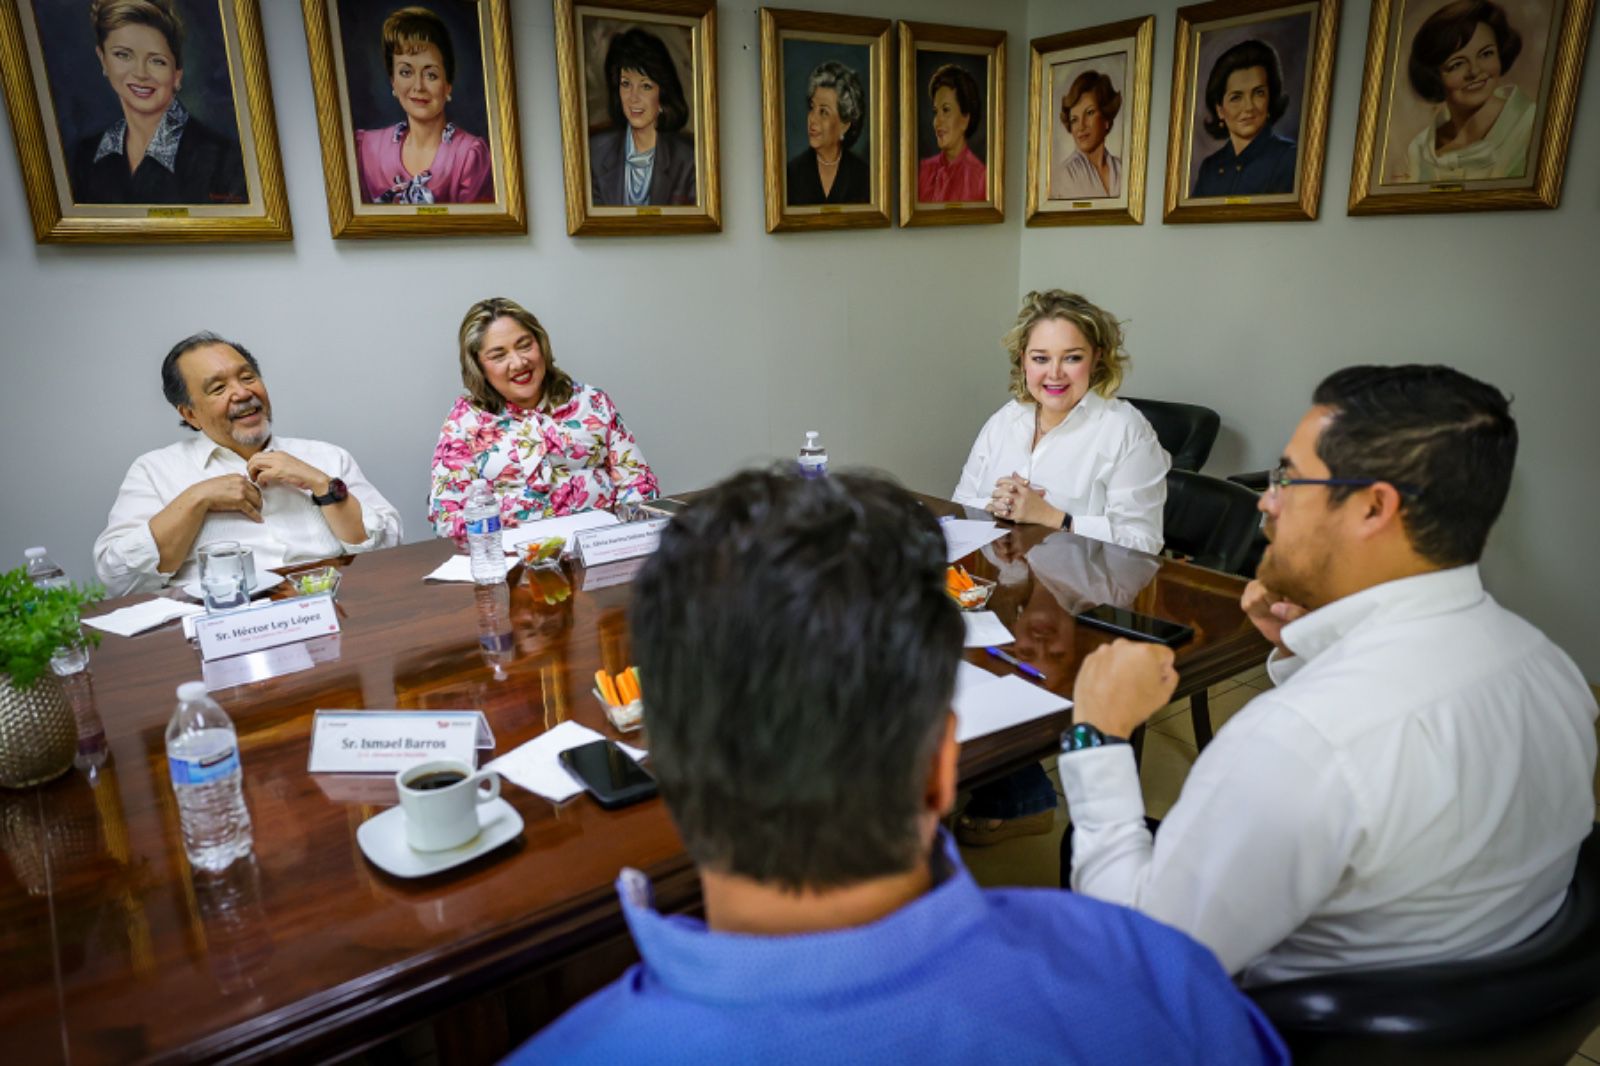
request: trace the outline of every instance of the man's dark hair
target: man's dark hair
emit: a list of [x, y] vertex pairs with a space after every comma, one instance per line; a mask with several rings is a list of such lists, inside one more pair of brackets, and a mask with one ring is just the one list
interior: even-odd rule
[[[1519, 439], [1507, 398], [1496, 388], [1446, 366], [1351, 366], [1329, 376], [1315, 390], [1312, 403], [1333, 408], [1334, 414], [1318, 438], [1317, 452], [1334, 478], [1370, 478], [1417, 489], [1403, 494], [1401, 520], [1415, 550], [1435, 566], [1458, 566], [1476, 562], [1507, 497]], [[1335, 504], [1356, 490], [1332, 485], [1329, 500]]]
[[1264, 68], [1268, 84], [1269, 96], [1268, 119], [1256, 137], [1265, 136], [1286, 111], [1289, 99], [1284, 89], [1281, 63], [1277, 53], [1271, 45], [1258, 39], [1249, 39], [1233, 46], [1222, 53], [1213, 65], [1206, 84], [1204, 130], [1214, 138], [1224, 141], [1229, 136], [1226, 124], [1216, 115], [1226, 93], [1228, 79], [1235, 72], [1256, 67]]
[[[216, 344], [224, 345], [232, 348], [244, 358], [254, 372], [259, 376], [260, 370], [257, 360], [243, 345], [224, 338], [211, 331], [201, 331], [183, 339], [173, 346], [163, 360], [161, 371], [162, 388], [165, 399], [175, 408], [192, 403], [187, 384], [178, 366], [179, 359], [189, 352], [201, 347]], [[180, 425], [193, 431], [199, 431], [180, 418]]]
[[945, 543], [934, 517], [903, 489], [877, 476], [843, 473], [811, 481], [778, 469], [739, 473], [706, 492], [672, 521], [636, 584], [630, 619], [654, 770], [690, 855], [705, 868], [795, 890], [833, 888], [912, 869], [923, 856], [917, 825], [934, 753], [944, 728], [964, 638], [958, 610], [945, 591]]
[[676, 67], [663, 41], [658, 36], [635, 27], [613, 37], [607, 49], [604, 64], [608, 112], [613, 128], [625, 129], [628, 125], [620, 100], [619, 85], [623, 70], [632, 70], [645, 76], [657, 84], [661, 110], [657, 120], [657, 129], [668, 132], [676, 132], [685, 126], [689, 117], [689, 109]]
[[1441, 74], [1442, 65], [1469, 42], [1479, 24], [1487, 26], [1495, 38], [1502, 74], [1508, 73], [1521, 51], [1522, 37], [1510, 24], [1507, 14], [1499, 5], [1488, 0], [1457, 0], [1436, 11], [1424, 21], [1413, 40], [1407, 67], [1409, 81], [1419, 96], [1430, 103], [1442, 103], [1446, 95]]

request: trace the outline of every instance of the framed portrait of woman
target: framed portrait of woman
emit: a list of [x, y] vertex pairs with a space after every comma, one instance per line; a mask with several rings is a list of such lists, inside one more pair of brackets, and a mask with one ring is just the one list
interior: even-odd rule
[[890, 226], [891, 115], [889, 61], [892, 23], [885, 19], [764, 8], [760, 9], [766, 232], [818, 229], [882, 227]]
[[715, 0], [611, 0], [603, 4], [555, 0], [555, 21], [568, 231], [571, 235], [633, 235], [720, 231], [721, 225], [717, 99]]
[[1143, 221], [1154, 27], [1154, 16], [1140, 18], [1031, 40], [1030, 45], [1026, 225], [1137, 224]]
[[336, 239], [526, 232], [508, 0], [302, 0], [321, 145], [331, 231]]
[[900, 29], [901, 158], [900, 181], [902, 226], [996, 223], [1004, 219], [1005, 31], [901, 21]]
[[1338, 0], [1219, 0], [1179, 9], [1175, 51], [1164, 222], [1311, 220], [1318, 217], [1332, 71], [1338, 22]]
[[21, 0], [0, 4], [0, 61], [5, 67], [5, 94], [36, 237], [39, 242], [177, 242], [286, 240], [292, 237], [257, 0]]
[[1349, 205], [1351, 214], [1364, 214], [1553, 208], [1559, 204], [1569, 141], [1595, 0], [1375, 0], [1372, 10]]

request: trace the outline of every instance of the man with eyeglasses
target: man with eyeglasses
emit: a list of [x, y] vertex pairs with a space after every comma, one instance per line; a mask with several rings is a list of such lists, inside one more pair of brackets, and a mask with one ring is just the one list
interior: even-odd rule
[[1076, 682], [1074, 720], [1059, 765], [1073, 823], [1069, 884], [1079, 892], [1135, 907], [1195, 936], [1248, 986], [1322, 973], [1489, 955], [1527, 938], [1558, 910], [1594, 817], [1595, 698], [1572, 660], [1537, 629], [1499, 605], [1483, 588], [1477, 562], [1508, 492], [1517, 444], [1517, 427], [1499, 390], [1444, 366], [1359, 367], [1337, 371], [1318, 387], [1259, 503], [1270, 545], [1242, 601], [1247, 614], [1274, 646], [1267, 667], [1276, 688], [1253, 699], [1199, 756], [1174, 807], [1153, 838], [1146, 826], [1137, 772], [1126, 737], [1169, 699], [1176, 682], [1169, 648], [1120, 641], [1088, 656]]

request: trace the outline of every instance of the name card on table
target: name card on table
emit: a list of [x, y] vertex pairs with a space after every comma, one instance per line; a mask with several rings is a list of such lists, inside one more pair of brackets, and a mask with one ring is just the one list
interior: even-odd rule
[[581, 564], [586, 567], [649, 555], [658, 548], [660, 534], [671, 519], [661, 518], [584, 531], [577, 533], [577, 550]]
[[434, 759], [457, 759], [476, 767], [478, 749], [492, 749], [496, 741], [481, 710], [437, 710], [415, 711], [385, 710], [349, 711], [317, 710], [314, 715], [308, 773], [392, 773]]
[[331, 594], [324, 594], [272, 602], [258, 606], [196, 619], [195, 632], [203, 662], [298, 642], [339, 632], [340, 628]]

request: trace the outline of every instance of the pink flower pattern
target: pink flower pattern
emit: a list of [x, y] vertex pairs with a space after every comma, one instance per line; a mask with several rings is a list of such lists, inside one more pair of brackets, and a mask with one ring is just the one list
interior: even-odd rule
[[575, 383], [573, 398], [551, 413], [508, 405], [498, 417], [476, 406], [465, 394], [457, 398], [445, 420], [433, 458], [429, 519], [438, 535], [464, 541], [463, 503], [473, 480], [487, 478], [500, 497], [503, 526], [509, 528], [538, 519], [658, 497], [658, 482], [609, 396], [601, 390]]

